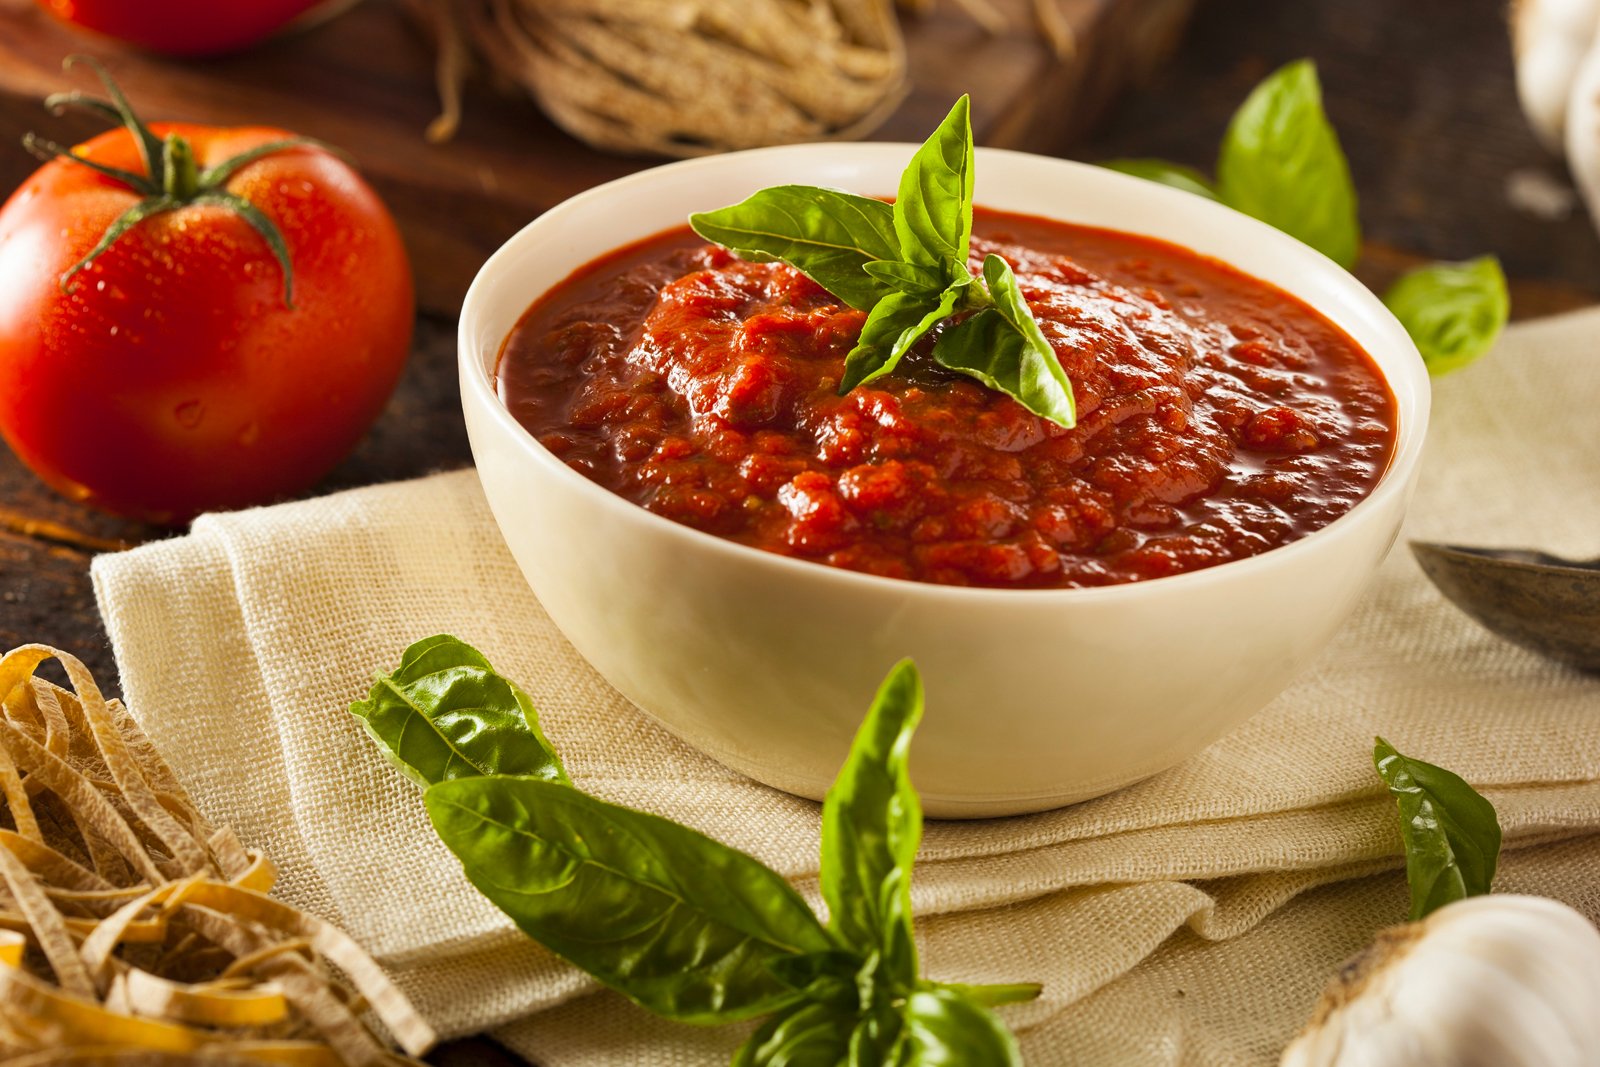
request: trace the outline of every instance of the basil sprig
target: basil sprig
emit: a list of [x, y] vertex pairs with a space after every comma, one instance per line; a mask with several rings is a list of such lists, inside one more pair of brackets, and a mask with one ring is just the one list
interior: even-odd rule
[[1374, 765], [1397, 803], [1411, 897], [1410, 919], [1417, 920], [1453, 901], [1490, 892], [1503, 836], [1492, 804], [1455, 773], [1402, 754], [1381, 737], [1375, 741]]
[[689, 216], [694, 232], [752, 262], [781, 261], [802, 272], [849, 306], [868, 313], [857, 343], [848, 355], [839, 387], [841, 394], [890, 372], [917, 343], [943, 323], [931, 353], [936, 362], [1010, 396], [1037, 415], [1070, 429], [1077, 418], [1071, 383], [1024, 299], [1009, 264], [999, 256], [988, 255], [979, 278], [968, 267], [973, 214], [974, 154], [968, 99], [964, 95], [905, 167], [893, 204], [832, 189], [794, 185], [767, 188], [736, 205]]
[[824, 926], [784, 878], [750, 856], [669, 820], [600, 800], [575, 789], [541, 731], [530, 700], [471, 647], [448, 636], [419, 641], [352, 711], [405, 774], [427, 788], [423, 801], [438, 834], [459, 859], [469, 880], [532, 938], [647, 1009], [672, 1020], [711, 1024], [768, 1016], [734, 1056], [734, 1067], [863, 1064], [903, 1067], [1014, 1067], [1021, 1062], [1015, 1039], [990, 1006], [1034, 998], [1041, 988], [1034, 984], [975, 986], [931, 982], [919, 976], [908, 891], [923, 818], [908, 772], [909, 746], [923, 708], [922, 682], [910, 660], [897, 664], [883, 684], [823, 805], [821, 884], [831, 917]]
[[[1324, 110], [1315, 64], [1302, 58], [1277, 70], [1256, 86], [1232, 117], [1220, 148], [1215, 183], [1193, 168], [1157, 159], [1140, 158], [1103, 161], [1102, 166], [1214, 199], [1270, 224], [1318, 250], [1348, 270], [1357, 262], [1361, 240], [1357, 200], [1346, 157]], [[1468, 364], [1489, 350], [1506, 322], [1510, 302], [1504, 277], [1494, 257], [1484, 257], [1462, 264], [1432, 264], [1404, 276], [1383, 298], [1417, 344], [1431, 373], [1442, 373]]]

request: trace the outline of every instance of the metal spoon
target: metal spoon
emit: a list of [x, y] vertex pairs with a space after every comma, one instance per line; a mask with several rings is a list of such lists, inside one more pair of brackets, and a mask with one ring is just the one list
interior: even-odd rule
[[1497, 635], [1557, 661], [1586, 670], [1600, 671], [1600, 560], [1572, 561], [1534, 550], [1473, 547], [1414, 541], [1409, 545], [1424, 572], [1451, 602]]

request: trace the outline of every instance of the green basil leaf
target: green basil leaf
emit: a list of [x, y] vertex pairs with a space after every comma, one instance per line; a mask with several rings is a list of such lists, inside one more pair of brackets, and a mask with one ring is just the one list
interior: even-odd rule
[[902, 1037], [904, 1052], [895, 1062], [906, 1067], [1020, 1067], [1022, 1060], [1015, 1038], [992, 1011], [950, 989], [935, 986], [917, 990], [908, 997], [902, 1008], [904, 1026]]
[[1173, 187], [1213, 200], [1219, 199], [1215, 185], [1199, 171], [1191, 167], [1152, 158], [1122, 158], [1100, 161], [1097, 165], [1104, 168]]
[[539, 729], [538, 716], [527, 693], [498, 674], [477, 650], [450, 635], [437, 635], [410, 645], [393, 674], [379, 675], [366, 700], [353, 703], [349, 708], [400, 771], [422, 786], [452, 779], [497, 774], [529, 776], [564, 783], [569, 782], [559, 759]]
[[[974, 157], [968, 97], [964, 95], [913, 157], [903, 173], [893, 208], [893, 221], [901, 252], [897, 258], [911, 264], [928, 266], [949, 272], [954, 264], [966, 264], [973, 217]], [[954, 275], [946, 273], [946, 283], [956, 280]]]
[[890, 293], [874, 307], [864, 324], [856, 346], [847, 354], [844, 372], [839, 388], [840, 395], [893, 370], [903, 356], [935, 325], [952, 314], [962, 295], [961, 288], [951, 287], [934, 299], [905, 293]]
[[1232, 118], [1219, 154], [1217, 192], [1224, 203], [1285, 231], [1349, 269], [1359, 253], [1360, 237], [1356, 198], [1346, 158], [1323, 110], [1320, 87], [1313, 62], [1301, 59], [1277, 70], [1253, 90]]
[[993, 254], [985, 260], [984, 277], [995, 306], [977, 313], [943, 332], [936, 344], [932, 356], [942, 365], [978, 379], [990, 387], [1011, 396], [1030, 411], [1069, 429], [1076, 423], [1075, 402], [1071, 383], [1020, 292], [1008, 263]]
[[893, 208], [881, 201], [827, 188], [790, 185], [763, 189], [737, 205], [689, 216], [690, 225], [698, 235], [754, 262], [778, 260], [795, 267], [845, 303], [860, 310], [869, 310], [891, 291], [887, 285], [864, 272], [862, 268], [873, 260], [899, 260], [900, 254]]
[[1384, 739], [1377, 738], [1373, 763], [1397, 802], [1411, 894], [1411, 920], [1419, 919], [1449, 902], [1489, 892], [1497, 864], [1502, 834], [1493, 806], [1461, 778], [1448, 770], [1402, 755]]
[[821, 889], [830, 911], [830, 927], [845, 944], [865, 955], [881, 950], [888, 980], [909, 987], [917, 978], [916, 952], [911, 925], [910, 880], [922, 829], [920, 800], [910, 781], [907, 766], [911, 739], [923, 712], [922, 682], [913, 662], [904, 659], [891, 670], [859, 730], [846, 761], [826, 795], [822, 812]]
[[1382, 298], [1412, 337], [1432, 374], [1442, 374], [1468, 365], [1490, 350], [1509, 318], [1510, 303], [1506, 280], [1497, 257], [1484, 256], [1460, 263], [1436, 263], [1411, 271], [1399, 279]]
[[912, 264], [894, 261], [883, 260], [867, 263], [863, 269], [871, 276], [901, 293], [934, 297], [941, 293], [948, 285], [944, 271], [933, 266]]
[[1018, 378], [1014, 389], [1009, 392], [1031, 410], [1068, 427], [1075, 425], [1075, 403], [1072, 385], [1053, 348], [1042, 332], [1020, 289], [1009, 263], [999, 256], [991, 254], [984, 259], [983, 274], [995, 310], [1026, 343], [1019, 366]]
[[766, 1021], [739, 1049], [732, 1060], [732, 1067], [838, 1067], [848, 1061], [851, 1030], [856, 1021], [855, 1012], [820, 1003], [804, 1003]]
[[796, 1002], [801, 995], [775, 975], [770, 964], [785, 955], [829, 950], [835, 945], [804, 901], [782, 877], [747, 855], [667, 819], [603, 802], [565, 786], [528, 778], [486, 777], [442, 782], [428, 789], [424, 800], [437, 832], [462, 863], [468, 879], [529, 936], [644, 1007], [665, 1017], [692, 1022], [723, 1022], [765, 1014]]

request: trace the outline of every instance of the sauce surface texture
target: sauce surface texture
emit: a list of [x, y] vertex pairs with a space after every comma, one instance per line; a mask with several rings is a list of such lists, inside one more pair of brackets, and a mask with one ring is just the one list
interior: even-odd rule
[[878, 575], [948, 584], [1022, 588], [1098, 586], [1167, 576], [1259, 554], [1329, 524], [1372, 490], [1394, 447], [1395, 403], [1378, 370], [1352, 339], [1297, 299], [1215, 261], [1152, 239], [978, 209], [971, 254], [975, 272], [989, 251], [1006, 258], [1075, 389], [1079, 425], [1067, 431], [1027, 412], [1013, 400], [933, 363], [928, 338], [891, 373], [839, 397], [842, 364], [866, 319], [789, 266], [746, 263], [683, 228], [629, 246], [584, 267], [527, 310], [503, 347], [497, 387], [513, 415], [553, 453], [603, 487], [672, 520], [757, 548]]

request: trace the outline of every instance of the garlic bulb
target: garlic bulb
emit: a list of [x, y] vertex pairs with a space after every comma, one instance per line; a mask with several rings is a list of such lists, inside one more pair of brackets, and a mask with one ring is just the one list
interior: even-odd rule
[[1600, 1063], [1600, 933], [1581, 913], [1548, 898], [1487, 894], [1450, 904], [1418, 922], [1384, 932], [1368, 950], [1344, 966], [1328, 988], [1308, 1029], [1285, 1050], [1279, 1067], [1594, 1067]]
[[1569, 170], [1580, 190], [1594, 220], [1600, 227], [1600, 41], [1580, 63], [1575, 74], [1565, 120], [1565, 147]]
[[1550, 151], [1565, 155], [1572, 178], [1582, 194], [1596, 227], [1600, 229], [1600, 0], [1512, 0], [1510, 14], [1518, 94], [1531, 127]]
[[1518, 94], [1529, 123], [1547, 148], [1559, 154], [1565, 140], [1566, 118], [1579, 66], [1593, 45], [1600, 22], [1600, 0], [1513, 0], [1510, 15]]

